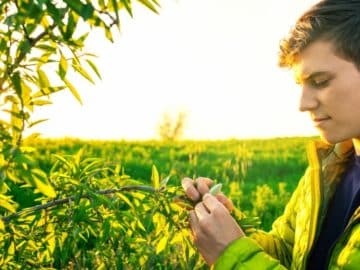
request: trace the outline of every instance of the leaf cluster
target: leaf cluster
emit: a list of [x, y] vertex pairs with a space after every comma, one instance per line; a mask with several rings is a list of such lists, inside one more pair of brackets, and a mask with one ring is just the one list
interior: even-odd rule
[[[35, 194], [39, 192], [49, 198], [56, 197], [56, 191], [49, 183], [46, 173], [40, 169], [37, 161], [33, 156], [35, 148], [23, 147], [23, 135], [25, 131], [48, 119], [32, 119], [32, 114], [37, 107], [51, 104], [51, 96], [59, 91], [68, 90], [81, 103], [81, 97], [75, 85], [76, 73], [91, 83], [95, 83], [94, 76], [101, 78], [100, 72], [93, 61], [94, 55], [85, 51], [85, 42], [90, 32], [96, 28], [103, 30], [107, 39], [112, 41], [112, 28], [120, 26], [119, 10], [124, 9], [132, 16], [132, 2], [128, 0], [62, 0], [58, 1], [48, 0], [5, 0], [0, 2], [0, 151], [0, 213], [7, 211], [14, 212], [18, 206], [17, 201], [13, 199], [10, 193], [16, 191], [18, 187], [34, 190]], [[138, 0], [156, 13], [159, 5], [156, 0]], [[23, 201], [23, 206], [38, 198], [37, 195], [30, 194], [29, 202]], [[33, 138], [39, 134], [32, 134]]]
[[[159, 174], [154, 166], [152, 177], [154, 186], [145, 186], [126, 175], [119, 165], [113, 165], [97, 158], [86, 157], [82, 150], [73, 155], [52, 154], [50, 170], [42, 170], [37, 147], [28, 146], [23, 142], [34, 140], [36, 134], [24, 139], [24, 131], [48, 119], [32, 119], [32, 114], [37, 107], [51, 104], [53, 95], [60, 91], [69, 91], [82, 104], [76, 84], [77, 75], [94, 84], [94, 77], [102, 78], [93, 60], [95, 56], [85, 50], [85, 44], [90, 32], [97, 28], [103, 31], [106, 39], [113, 41], [113, 28], [120, 28], [120, 10], [124, 11], [133, 16], [132, 5], [135, 1], [125, 0], [3, 0], [0, 4], [0, 204], [0, 268], [9, 269], [121, 269], [194, 268], [203, 264], [193, 250], [186, 225], [186, 212], [171, 201], [172, 196], [177, 192], [176, 188], [165, 189], [168, 179], [160, 182]], [[159, 3], [155, 0], [136, 0], [157, 14]]]
[[[203, 263], [195, 252], [190, 240], [189, 231], [187, 227], [187, 212], [172, 201], [173, 197], [180, 193], [177, 187], [166, 187], [166, 180], [156, 187], [146, 186], [124, 174], [120, 166], [112, 166], [99, 159], [84, 157], [81, 150], [75, 155], [63, 157], [55, 155], [56, 160], [47, 178], [57, 192], [55, 200], [48, 201], [43, 195], [36, 200], [43, 203], [35, 207], [26, 208], [12, 215], [2, 218], [0, 249], [4, 251], [0, 258], [0, 266], [38, 268], [43, 267], [61, 269], [66, 268], [135, 269], [154, 269], [159, 267], [188, 269], [196, 267], [203, 267]], [[156, 168], [154, 167], [153, 178], [156, 177]]]

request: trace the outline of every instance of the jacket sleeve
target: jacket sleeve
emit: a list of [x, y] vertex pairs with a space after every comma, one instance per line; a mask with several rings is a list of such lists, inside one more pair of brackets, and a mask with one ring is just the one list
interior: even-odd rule
[[234, 241], [227, 247], [217, 261], [214, 268], [223, 270], [230, 269], [283, 269], [290, 268], [292, 260], [292, 253], [294, 241], [297, 207], [297, 202], [303, 192], [304, 176], [300, 181], [298, 185], [285, 208], [283, 215], [277, 218], [274, 222], [270, 232], [266, 232], [259, 230], [247, 237], [244, 237]]
[[241, 269], [243, 270], [264, 269], [285, 270], [286, 268], [280, 264], [278, 260], [275, 259], [266, 253], [254, 240], [249, 237], [243, 237], [237, 240], [236, 240], [229, 245], [224, 253], [220, 257], [217, 261], [214, 267], [215, 270], [227, 270], [229, 269], [234, 270]]

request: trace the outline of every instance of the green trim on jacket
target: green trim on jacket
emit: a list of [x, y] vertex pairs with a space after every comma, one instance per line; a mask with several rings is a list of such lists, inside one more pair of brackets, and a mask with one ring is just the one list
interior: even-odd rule
[[[287, 269], [280, 265], [279, 262], [263, 251], [257, 243], [252, 239], [248, 237], [243, 237], [233, 242], [228, 246], [227, 251], [223, 253], [221, 259], [217, 263], [215, 269], [250, 269], [248, 270], [261, 269], [263, 267], [267, 269], [277, 269], [282, 270]], [[235, 253], [238, 256], [234, 256]]]

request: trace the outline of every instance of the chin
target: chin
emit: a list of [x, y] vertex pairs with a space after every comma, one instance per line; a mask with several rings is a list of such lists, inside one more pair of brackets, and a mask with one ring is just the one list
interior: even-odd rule
[[334, 144], [342, 142], [348, 140], [352, 138], [351, 136], [340, 136], [337, 134], [331, 134], [323, 132], [322, 131], [320, 135], [322, 140], [329, 144]]

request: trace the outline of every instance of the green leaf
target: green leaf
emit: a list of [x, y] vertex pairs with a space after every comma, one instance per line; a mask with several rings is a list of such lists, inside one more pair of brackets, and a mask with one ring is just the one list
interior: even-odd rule
[[160, 185], [160, 187], [164, 187], [165, 188], [170, 178], [170, 175], [161, 180]]
[[66, 59], [62, 53], [61, 52], [61, 56], [60, 58], [58, 72], [61, 79], [64, 79], [66, 75], [68, 68], [68, 63]]
[[101, 75], [97, 67], [91, 60], [87, 59], [86, 61], [95, 73], [99, 79], [102, 79]]
[[74, 14], [75, 13], [71, 12], [70, 11], [67, 23], [66, 30], [64, 37], [66, 39], [70, 39], [73, 35], [75, 31], [77, 23], [77, 19], [79, 16]]
[[31, 122], [28, 127], [29, 128], [30, 128], [38, 124], [46, 121], [50, 119], [39, 119], [41, 120], [37, 120], [33, 122]]
[[12, 133], [14, 141], [16, 141], [19, 137], [22, 130], [22, 123], [23, 119], [19, 110], [18, 105], [13, 103], [12, 106], [12, 108], [10, 112], [11, 116], [11, 119]]
[[120, 20], [119, 21], [119, 16], [118, 11], [119, 13], [117, 2], [116, 0], [110, 0], [112, 1], [112, 5], [114, 9], [114, 11], [116, 18], [116, 25], [119, 26]]
[[116, 196], [118, 197], [127, 204], [130, 208], [134, 209], [134, 205], [132, 203], [126, 196], [121, 193], [117, 193]]
[[41, 88], [48, 88], [50, 85], [48, 78], [45, 72], [40, 69], [37, 70], [39, 82]]
[[67, 160], [63, 157], [59, 155], [55, 154], [53, 154], [53, 157], [57, 159], [60, 163], [64, 164], [70, 169], [74, 168], [73, 167], [73, 165]]
[[7, 43], [5, 39], [1, 39], [0, 42], [0, 51], [3, 52], [6, 48], [7, 50]]
[[50, 198], [54, 198], [56, 197], [56, 193], [52, 186], [50, 184], [46, 184], [42, 182], [42, 181], [35, 177], [35, 179], [34, 179], [36, 187], [41, 193]]
[[32, 169], [31, 171], [35, 184], [36, 187], [41, 193], [50, 198], [52, 198], [56, 197], [56, 193], [52, 186], [48, 183], [46, 174], [42, 171], [38, 169]]
[[131, 2], [127, 0], [121, 0], [120, 2], [124, 5], [127, 11], [132, 18], [133, 16], [131, 5]]
[[144, 226], [140, 220], [139, 217], [136, 221], [137, 225], [142, 231], [146, 232], [146, 230]]
[[113, 43], [114, 42], [112, 33], [110, 28], [106, 26], [105, 25], [104, 32], [105, 30], [105, 35], [108, 40]]
[[98, 0], [98, 3], [101, 9], [104, 9], [105, 5], [105, 4], [104, 0]]
[[24, 153], [33, 153], [37, 150], [33, 147], [27, 146], [21, 146], [20, 149], [21, 152]]
[[166, 247], [168, 240], [168, 236], [166, 235], [162, 237], [156, 246], [156, 254], [158, 254], [163, 251]]
[[78, 101], [81, 105], [83, 104], [80, 96], [78, 93], [78, 92], [74, 86], [65, 78], [63, 80], [65, 84], [73, 95]]
[[5, 229], [5, 225], [3, 221], [0, 219], [0, 232], [3, 233], [4, 233]]
[[37, 47], [36, 48], [40, 49], [45, 51], [54, 53], [56, 50], [56, 48], [46, 44], [39, 44], [35, 46]]
[[66, 89], [66, 86], [57, 86], [55, 87], [51, 87], [44, 89], [42, 89], [34, 94], [32, 97], [33, 98], [37, 98], [45, 96], [48, 96], [50, 94]]
[[79, 62], [74, 59], [73, 63], [72, 67], [73, 65], [74, 70], [80, 74], [89, 81], [93, 84], [95, 84], [94, 80], [92, 78], [87, 72], [81, 65]]
[[22, 91], [21, 83], [20, 74], [19, 72], [15, 72], [11, 78], [12, 83], [18, 96], [21, 97]]
[[19, 45], [18, 48], [18, 54], [23, 53], [29, 54], [27, 53], [29, 53], [31, 49], [31, 45], [28, 39], [23, 40]]
[[[151, 1], [147, 0], [137, 0], [151, 10], [155, 13], [158, 14], [158, 12], [154, 5]], [[154, 2], [157, 4], [157, 3], [155, 0]]]
[[85, 4], [87, 5], [83, 5], [81, 10], [80, 15], [85, 21], [90, 18], [91, 18], [94, 12], [94, 8], [92, 4], [90, 3]]
[[39, 58], [33, 58], [28, 61], [37, 63], [37, 69], [40, 70], [40, 68], [42, 65], [50, 62], [49, 59], [50, 57], [53, 53], [53, 51], [47, 51]]
[[14, 159], [17, 163], [29, 166], [35, 166], [36, 162], [35, 157], [32, 155], [27, 154], [23, 153], [18, 153], [15, 157]]
[[221, 192], [222, 184], [220, 183], [218, 184], [217, 184], [210, 188], [209, 193], [215, 196], [216, 195]]
[[17, 96], [11, 95], [9, 95], [5, 97], [4, 100], [5, 103], [11, 102], [12, 103], [19, 104], [20, 102]]
[[36, 99], [34, 100], [33, 100], [29, 103], [32, 105], [40, 106], [52, 104], [53, 103], [49, 100], [44, 100]]
[[151, 178], [152, 182], [154, 188], [157, 189], [160, 187], [159, 178], [159, 174], [157, 169], [155, 165], [153, 165], [152, 168], [152, 174]]
[[61, 20], [66, 9], [64, 8], [61, 9], [56, 7], [51, 1], [44, 1], [47, 7], [47, 9], [46, 10], [50, 17], [59, 25], [61, 25], [62, 21]]
[[9, 246], [7, 251], [8, 255], [13, 256], [14, 256], [15, 252], [15, 245], [14, 241], [11, 241], [10, 245]]
[[79, 0], [64, 0], [65, 3], [74, 11], [78, 14], [81, 15], [81, 11], [83, 6], [82, 2]]
[[3, 196], [5, 195], [0, 194], [0, 207], [4, 208], [13, 213], [16, 212], [16, 204], [13, 202], [11, 200], [8, 196]]
[[32, 90], [31, 89], [26, 83], [25, 85], [24, 79], [21, 83], [22, 93], [21, 98], [23, 103], [26, 107], [27, 108], [31, 111], [33, 111], [33, 106], [31, 104], [31, 100], [30, 95]]

